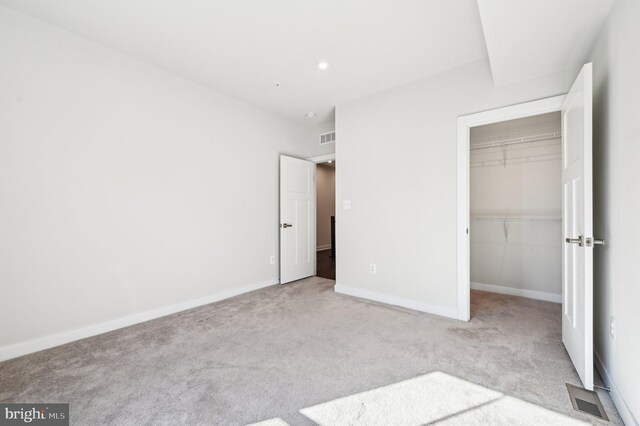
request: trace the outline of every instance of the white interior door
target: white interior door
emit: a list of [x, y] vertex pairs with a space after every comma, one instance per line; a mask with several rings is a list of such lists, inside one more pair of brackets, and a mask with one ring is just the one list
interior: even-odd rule
[[316, 166], [313, 162], [281, 155], [280, 160], [280, 282], [283, 284], [314, 275], [316, 271], [316, 187], [315, 182]]
[[593, 390], [593, 251], [592, 188], [592, 64], [585, 64], [562, 106], [563, 148], [563, 235], [565, 239], [563, 251], [562, 322], [562, 340], [586, 389]]

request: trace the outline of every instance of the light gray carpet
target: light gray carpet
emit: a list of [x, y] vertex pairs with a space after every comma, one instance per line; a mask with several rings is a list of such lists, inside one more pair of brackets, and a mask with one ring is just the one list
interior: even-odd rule
[[[340, 295], [333, 292], [333, 281], [313, 277], [296, 283], [269, 288], [27, 356], [0, 363], [0, 402], [70, 402], [72, 424], [90, 425], [109, 424], [127, 425], [158, 424], [244, 424], [272, 419], [281, 424], [314, 424], [304, 413], [320, 405], [370, 391], [386, 386], [391, 389], [424, 377], [448, 377], [457, 378], [589, 423], [606, 424], [572, 409], [564, 383], [580, 383], [561, 342], [560, 305], [508, 296], [473, 291], [472, 303], [473, 319], [466, 323]], [[598, 392], [613, 424], [622, 423], [607, 393]], [[472, 410], [448, 416], [449, 423], [463, 423]]]

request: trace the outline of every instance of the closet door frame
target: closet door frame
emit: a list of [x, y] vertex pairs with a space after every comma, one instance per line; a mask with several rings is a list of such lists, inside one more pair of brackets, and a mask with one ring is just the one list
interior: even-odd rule
[[457, 124], [457, 287], [458, 295], [457, 318], [463, 321], [469, 321], [471, 317], [470, 312], [470, 242], [469, 237], [470, 215], [470, 183], [469, 179], [470, 171], [469, 159], [470, 153], [470, 129], [474, 127], [554, 112], [560, 112], [565, 95], [548, 98], [476, 113], [458, 117]]

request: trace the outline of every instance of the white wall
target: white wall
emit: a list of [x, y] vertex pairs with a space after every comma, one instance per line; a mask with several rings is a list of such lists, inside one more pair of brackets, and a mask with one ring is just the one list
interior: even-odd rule
[[[278, 281], [278, 266], [269, 264], [269, 256], [278, 254], [278, 153], [307, 157], [324, 153], [318, 145], [316, 131], [296, 126], [265, 112], [209, 90], [61, 30], [0, 6], [0, 301], [0, 352], [11, 345], [211, 295], [226, 295]], [[23, 349], [2, 353], [15, 355]]]
[[[522, 84], [496, 89], [493, 84], [488, 62], [482, 61], [336, 107], [337, 148], [337, 244], [340, 249], [337, 254], [337, 291], [386, 301], [453, 317], [457, 316], [456, 249], [456, 128], [457, 116], [566, 93], [579, 70]], [[351, 210], [342, 210], [342, 200], [351, 200]], [[369, 273], [369, 263], [377, 263], [377, 274]]]
[[335, 167], [324, 164], [319, 164], [316, 171], [317, 201], [317, 245], [318, 249], [326, 249], [331, 247], [331, 216], [335, 216]]
[[[594, 281], [595, 321], [595, 350], [604, 367], [604, 373], [613, 389], [614, 400], [627, 424], [637, 424], [640, 419], [640, 342], [637, 331], [640, 324], [640, 263], [638, 259], [640, 235], [640, 169], [637, 164], [640, 158], [640, 25], [640, 0], [617, 0], [592, 54], [594, 73], [594, 227], [595, 235], [606, 239], [607, 246], [594, 249], [595, 273]], [[615, 341], [609, 335], [609, 321], [611, 315], [616, 319]]]
[[[561, 301], [562, 243], [561, 213], [562, 207], [561, 151], [560, 146], [561, 138], [506, 147], [506, 164], [504, 164], [503, 149], [499, 147], [471, 151], [470, 160], [470, 255], [472, 288], [489, 290], [559, 302]], [[533, 127], [520, 132], [513, 131], [510, 137], [524, 137], [550, 133], [542, 128], [538, 131]], [[497, 128], [492, 139], [490, 130], [486, 135], [485, 142], [503, 140]], [[471, 129], [471, 147], [478, 142]], [[557, 128], [552, 132], [560, 132], [560, 120], [558, 112]]]

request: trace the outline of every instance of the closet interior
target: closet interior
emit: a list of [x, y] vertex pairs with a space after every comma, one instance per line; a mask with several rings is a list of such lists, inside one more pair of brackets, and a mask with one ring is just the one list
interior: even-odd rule
[[562, 243], [561, 117], [559, 112], [546, 114], [471, 128], [470, 151], [470, 239], [471, 289], [509, 294], [561, 303]]

